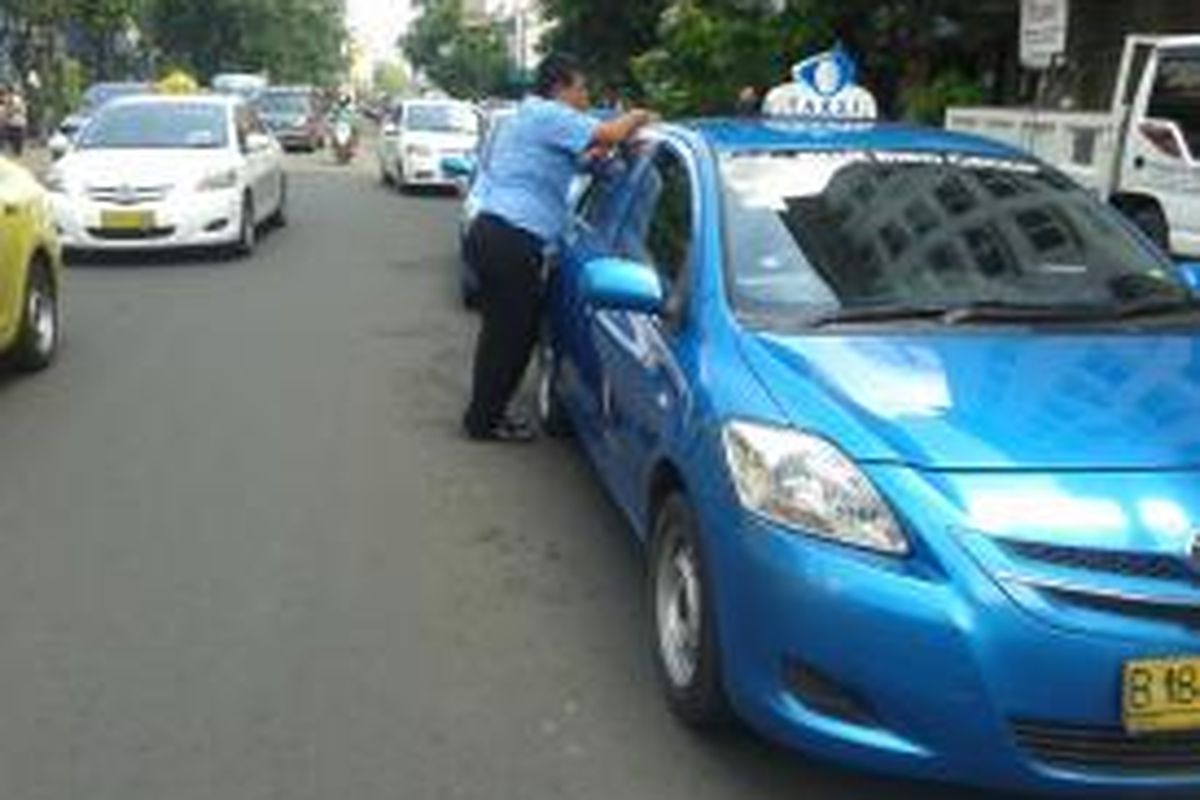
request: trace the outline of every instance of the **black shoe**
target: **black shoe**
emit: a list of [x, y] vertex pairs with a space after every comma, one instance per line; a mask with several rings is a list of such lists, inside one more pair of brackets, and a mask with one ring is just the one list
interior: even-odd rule
[[473, 441], [515, 443], [531, 443], [538, 437], [535, 428], [527, 421], [518, 417], [507, 415], [487, 429], [482, 431], [466, 430], [467, 437]]

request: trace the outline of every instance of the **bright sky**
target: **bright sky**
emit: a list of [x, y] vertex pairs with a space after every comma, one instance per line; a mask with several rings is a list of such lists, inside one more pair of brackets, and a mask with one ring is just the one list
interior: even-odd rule
[[394, 44], [401, 32], [405, 30], [413, 14], [411, 0], [347, 0], [347, 11], [348, 21], [351, 29], [366, 47], [372, 61], [387, 60], [395, 55]]

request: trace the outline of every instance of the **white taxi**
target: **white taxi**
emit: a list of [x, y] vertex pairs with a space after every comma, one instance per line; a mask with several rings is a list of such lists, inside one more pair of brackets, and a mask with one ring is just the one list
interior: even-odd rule
[[205, 96], [140, 96], [118, 100], [104, 106], [81, 133], [71, 150], [52, 167], [45, 180], [52, 194], [57, 224], [64, 249], [77, 251], [217, 247], [245, 256], [253, 251], [259, 231], [266, 225], [283, 225], [286, 219], [287, 182], [281, 149], [252, 108], [239, 97]]
[[479, 145], [481, 118], [474, 106], [467, 102], [444, 99], [407, 100], [398, 105], [383, 125], [378, 146], [378, 156], [381, 176], [385, 182], [403, 189], [418, 185], [425, 186], [458, 187], [460, 178], [447, 172], [442, 164], [445, 158], [471, 156]]

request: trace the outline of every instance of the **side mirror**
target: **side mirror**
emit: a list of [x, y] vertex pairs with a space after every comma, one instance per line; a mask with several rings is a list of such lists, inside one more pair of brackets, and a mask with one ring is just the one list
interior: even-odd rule
[[441, 161], [441, 169], [444, 174], [450, 177], [463, 179], [467, 179], [471, 177], [475, 170], [474, 160], [466, 156], [446, 156]]
[[662, 312], [665, 304], [665, 296], [659, 275], [653, 268], [644, 264], [620, 258], [599, 258], [585, 263], [582, 273], [582, 292], [586, 301], [596, 308], [658, 314]]
[[261, 133], [251, 133], [246, 137], [245, 150], [248, 153], [259, 153], [269, 149], [272, 143], [272, 139], [269, 135]]
[[71, 146], [71, 139], [61, 132], [57, 132], [48, 139], [47, 146], [49, 153], [54, 160], [58, 160], [67, 154]]
[[1185, 261], [1177, 264], [1178, 271], [1183, 281], [1192, 292], [1193, 294], [1200, 295], [1200, 261]]

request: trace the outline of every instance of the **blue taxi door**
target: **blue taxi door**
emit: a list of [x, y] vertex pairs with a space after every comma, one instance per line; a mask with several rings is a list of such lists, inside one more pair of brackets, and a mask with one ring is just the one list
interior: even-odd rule
[[644, 476], [650, 459], [658, 452], [664, 434], [688, 404], [689, 388], [680, 358], [687, 345], [689, 330], [683, 314], [692, 275], [696, 235], [694, 222], [695, 192], [687, 154], [668, 142], [662, 142], [638, 176], [629, 210], [614, 243], [619, 256], [650, 265], [659, 273], [668, 297], [667, 310], [662, 316], [622, 311], [597, 311], [591, 319], [591, 332], [599, 364], [597, 411], [602, 429], [602, 460], [610, 470], [607, 480], [620, 501], [632, 515], [641, 512]]
[[631, 153], [614, 160], [593, 177], [574, 205], [572, 219], [550, 278], [552, 285], [549, 295], [551, 305], [546, 316], [549, 329], [544, 332], [544, 341], [555, 342], [560, 362], [559, 391], [567, 405], [575, 410], [576, 435], [598, 460], [602, 460], [606, 452], [597, 444], [603, 440], [603, 417], [601, 409], [602, 372], [593, 334], [595, 316], [608, 313], [591, 308], [582, 295], [579, 278], [583, 266], [591, 259], [614, 255], [617, 230], [631, 201], [635, 177], [644, 167], [642, 154]]

